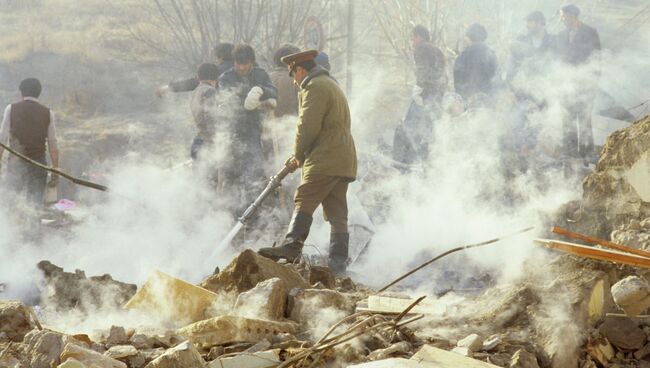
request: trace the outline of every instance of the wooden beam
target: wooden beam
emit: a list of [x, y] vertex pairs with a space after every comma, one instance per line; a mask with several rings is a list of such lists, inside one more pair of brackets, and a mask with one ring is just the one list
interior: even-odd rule
[[552, 249], [557, 250], [574, 255], [586, 258], [607, 261], [615, 263], [628, 265], [650, 269], [650, 259], [636, 255], [615, 251], [603, 249], [571, 243], [547, 239], [536, 239], [534, 242]]
[[650, 252], [643, 250], [615, 243], [602, 239], [582, 234], [570, 232], [570, 231], [557, 227], [553, 227], [551, 232], [569, 237], [570, 238], [581, 240], [591, 244], [595, 244], [603, 246], [608, 248], [630, 253], [650, 259]]

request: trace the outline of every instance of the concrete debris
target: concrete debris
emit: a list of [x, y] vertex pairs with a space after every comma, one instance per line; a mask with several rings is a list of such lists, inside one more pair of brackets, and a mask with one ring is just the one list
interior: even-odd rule
[[207, 365], [192, 343], [185, 341], [175, 347], [170, 349], [146, 365], [145, 368], [176, 368], [183, 367], [202, 368]]
[[8, 300], [6, 301], [0, 301], [0, 343], [3, 339], [17, 342], [21, 342], [26, 334], [36, 326], [32, 321], [29, 310], [24, 304], [19, 301], [14, 301]]
[[483, 340], [479, 335], [475, 334], [472, 334], [457, 342], [457, 347], [466, 348], [472, 353], [478, 351], [482, 348], [483, 344]]
[[129, 343], [137, 349], [140, 350], [150, 349], [153, 347], [154, 343], [154, 339], [146, 335], [136, 333], [129, 339]]
[[129, 338], [124, 328], [120, 326], [111, 326], [108, 336], [106, 340], [106, 345], [110, 348], [111, 346], [127, 344], [129, 340]]
[[273, 278], [279, 278], [284, 282], [287, 290], [295, 288], [306, 288], [309, 286], [307, 282], [297, 271], [287, 265], [282, 265], [259, 255], [254, 251], [249, 249], [244, 251], [237, 257], [222, 271], [217, 274], [209, 277], [201, 283], [202, 288], [215, 292], [232, 292], [241, 293], [249, 290], [253, 288], [260, 282]]
[[29, 360], [29, 367], [34, 368], [50, 368], [52, 363], [57, 364], [60, 362], [60, 356], [66, 344], [71, 343], [75, 340], [69, 336], [60, 333], [47, 330], [33, 330], [26, 335], [24, 339]]
[[612, 359], [614, 358], [615, 354], [614, 348], [612, 346], [606, 338], [601, 338], [589, 342], [587, 346], [587, 352], [591, 358], [598, 362], [602, 366], [607, 366]]
[[472, 357], [473, 353], [468, 347], [457, 347], [459, 346], [455, 347], [450, 351], [452, 352], [465, 357]]
[[379, 349], [372, 352], [368, 355], [368, 359], [372, 361], [381, 360], [400, 355], [407, 355], [411, 351], [412, 347], [408, 342], [403, 341], [394, 344], [384, 349]]
[[65, 346], [60, 356], [60, 361], [64, 362], [70, 359], [74, 359], [89, 367], [104, 368], [127, 368], [126, 364], [110, 357], [101, 354], [91, 350], [72, 343], [65, 344]]
[[280, 357], [280, 349], [237, 355], [229, 357], [218, 358], [208, 364], [208, 368], [265, 368], [279, 364], [281, 362]]
[[202, 320], [206, 317], [206, 309], [217, 300], [217, 295], [210, 291], [182, 280], [178, 279], [159, 271], [154, 271], [142, 287], [124, 306], [128, 309], [137, 310], [169, 320], [184, 323], [190, 323]]
[[178, 334], [186, 338], [201, 348], [208, 349], [213, 346], [234, 342], [257, 342], [263, 339], [271, 339], [276, 335], [283, 333], [295, 334], [296, 328], [292, 323], [287, 323], [252, 319], [236, 316], [220, 316], [189, 325], [178, 330]]
[[109, 357], [114, 359], [121, 360], [125, 358], [133, 356], [138, 355], [138, 350], [134, 347], [130, 345], [117, 345], [108, 349], [104, 354]]
[[501, 336], [497, 335], [493, 335], [484, 340], [480, 350], [488, 352], [494, 350], [502, 341]]
[[237, 298], [234, 309], [237, 311], [237, 314], [245, 317], [258, 318], [273, 320], [280, 320], [284, 318], [286, 310], [288, 294], [283, 282], [278, 278], [272, 278], [259, 283], [252, 289], [242, 293]]
[[77, 270], [73, 273], [66, 272], [61, 268], [48, 261], [40, 261], [37, 266], [43, 273], [47, 287], [45, 294], [46, 304], [51, 305], [60, 310], [77, 309], [86, 311], [101, 307], [105, 308], [109, 307], [120, 308], [134, 295], [137, 289], [136, 285], [124, 283], [114, 280], [109, 274], [87, 278], [83, 271]]
[[535, 354], [533, 354], [523, 349], [520, 349], [513, 355], [510, 363], [509, 368], [540, 368]]
[[433, 364], [434, 363], [423, 362], [401, 358], [392, 358], [388, 359], [354, 365], [348, 365], [347, 368], [429, 368], [446, 367]]
[[84, 364], [83, 363], [71, 358], [65, 362], [57, 366], [57, 368], [86, 368], [88, 367]]
[[638, 315], [650, 307], [650, 285], [646, 279], [636, 276], [630, 276], [621, 280], [612, 286], [611, 291], [614, 300], [618, 307], [624, 311], [629, 316], [633, 317]]
[[334, 274], [328, 267], [318, 266], [311, 266], [308, 271], [309, 279], [309, 284], [313, 286], [317, 284], [317, 283], [321, 283], [325, 288], [332, 289], [336, 288], [336, 279]]
[[289, 294], [289, 305], [288, 314], [290, 319], [297, 322], [301, 325], [307, 325], [314, 322], [314, 316], [326, 309], [334, 311], [338, 311], [345, 315], [351, 314], [354, 309], [354, 303], [343, 294], [333, 290], [325, 289], [293, 289]]
[[[407, 297], [380, 295], [369, 295], [366, 303], [359, 303], [357, 306], [357, 311], [366, 311], [385, 314], [399, 314], [406, 308], [416, 300]], [[440, 307], [434, 303], [426, 299], [411, 309], [412, 313], [430, 314], [435, 313], [440, 311]]]
[[430, 364], [431, 367], [442, 368], [456, 368], [460, 367], [469, 368], [496, 368], [496, 366], [485, 362], [463, 356], [428, 345], [424, 345], [411, 359], [412, 361]]
[[599, 330], [600, 334], [606, 338], [611, 344], [621, 349], [633, 350], [637, 350], [643, 347], [646, 341], [646, 335], [641, 328], [639, 328], [636, 322], [628, 318], [617, 318], [607, 317], [604, 322], [600, 325]]

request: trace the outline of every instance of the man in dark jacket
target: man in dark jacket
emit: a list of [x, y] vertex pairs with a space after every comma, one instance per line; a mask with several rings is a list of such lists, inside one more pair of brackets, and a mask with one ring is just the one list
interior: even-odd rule
[[418, 25], [413, 28], [411, 40], [414, 51], [415, 71], [416, 82], [412, 94], [412, 100], [403, 123], [396, 128], [393, 144], [393, 157], [395, 161], [407, 164], [411, 164], [427, 159], [429, 154], [429, 143], [432, 137], [433, 127], [433, 121], [439, 114], [439, 106], [447, 87], [446, 62], [444, 55], [441, 50], [430, 43], [429, 31], [423, 25]]
[[[217, 64], [219, 75], [223, 74], [234, 66], [233, 62], [232, 53], [234, 45], [230, 43], [219, 43], [213, 50], [214, 64]], [[195, 77], [186, 79], [173, 81], [167, 85], [160, 87], [156, 90], [156, 94], [158, 97], [162, 97], [170, 91], [175, 93], [192, 91], [199, 86], [199, 80]]]
[[325, 218], [331, 225], [329, 265], [333, 272], [340, 274], [345, 272], [347, 262], [349, 245], [347, 194], [348, 184], [356, 179], [357, 163], [355, 146], [351, 131], [351, 119], [347, 99], [335, 80], [329, 77], [328, 71], [317, 65], [314, 59], [319, 52], [313, 50], [285, 56], [282, 61], [287, 64], [296, 83], [300, 86], [299, 99], [300, 103], [293, 155], [287, 162], [293, 169], [302, 168], [302, 181], [295, 194], [294, 212], [284, 243], [279, 247], [260, 249], [259, 254], [275, 260], [284, 259], [291, 262], [300, 257], [304, 243], [308, 236], [312, 221], [312, 216], [317, 207], [322, 205]]
[[231, 142], [231, 158], [224, 170], [223, 184], [227, 188], [242, 188], [241, 198], [236, 198], [243, 208], [252, 202], [264, 187], [265, 173], [263, 166], [264, 160], [262, 145], [262, 121], [264, 117], [264, 111], [276, 107], [277, 91], [266, 71], [255, 65], [255, 53], [251, 46], [242, 44], [235, 47], [233, 51], [234, 67], [220, 76], [219, 80], [222, 102], [230, 110], [232, 123]]
[[[7, 106], [0, 129], [0, 140], [4, 145], [8, 143], [11, 148], [33, 160], [42, 164], [46, 164], [46, 148], [49, 153], [52, 167], [58, 168], [59, 158], [54, 116], [50, 109], [37, 101], [42, 89], [39, 79], [29, 78], [22, 81], [19, 88], [22, 96], [22, 101]], [[43, 205], [45, 188], [47, 183], [47, 171], [29, 164], [12, 155], [8, 161], [8, 178], [10, 186], [14, 191], [24, 193], [30, 204], [36, 207]], [[49, 186], [57, 186], [58, 176], [52, 175]], [[0, 163], [4, 151], [0, 147]]]
[[487, 32], [483, 26], [479, 24], [473, 24], [467, 29], [466, 36], [471, 44], [463, 50], [457, 59], [454, 65], [454, 79], [455, 91], [462, 96], [465, 100], [469, 101], [474, 94], [481, 93], [491, 95], [493, 87], [493, 80], [496, 74], [497, 68], [497, 60], [495, 54], [485, 43], [487, 36]]
[[[524, 35], [519, 36], [512, 46], [511, 51], [510, 63], [506, 78], [510, 83], [523, 64], [536, 63], [544, 63], [544, 57], [554, 52], [556, 48], [556, 37], [550, 34], [546, 30], [546, 22], [545, 17], [541, 11], [533, 11], [526, 18], [528, 33]], [[535, 69], [543, 65], [535, 65]]]
[[[567, 102], [567, 115], [564, 121], [563, 129], [564, 137], [564, 152], [571, 157], [579, 157], [584, 159], [588, 162], [596, 159], [594, 149], [593, 135], [591, 123], [591, 115], [594, 100], [598, 90], [597, 79], [600, 72], [595, 72], [592, 79], [579, 87], [576, 100]], [[561, 8], [561, 17], [566, 29], [558, 35], [558, 52], [561, 59], [570, 66], [579, 67], [591, 62], [599, 62], [599, 53], [601, 48], [599, 35], [597, 30], [581, 22], [578, 18], [580, 14], [579, 8], [574, 5], [567, 5]]]

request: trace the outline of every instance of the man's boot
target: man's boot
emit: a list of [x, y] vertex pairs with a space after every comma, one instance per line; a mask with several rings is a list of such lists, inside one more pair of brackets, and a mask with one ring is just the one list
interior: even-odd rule
[[349, 238], [349, 233], [331, 233], [330, 238], [329, 266], [333, 273], [337, 275], [344, 275], [346, 271], [347, 262], [348, 258]]
[[295, 212], [289, 225], [289, 229], [284, 241], [281, 246], [264, 248], [260, 249], [258, 253], [263, 256], [277, 261], [281, 259], [286, 259], [288, 263], [292, 263], [301, 256], [304, 243], [307, 238], [312, 222], [312, 216], [301, 212]]

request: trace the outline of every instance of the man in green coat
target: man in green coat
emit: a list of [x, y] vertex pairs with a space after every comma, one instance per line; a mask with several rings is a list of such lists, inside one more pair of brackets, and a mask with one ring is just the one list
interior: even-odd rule
[[322, 205], [325, 218], [331, 226], [329, 265], [334, 272], [340, 274], [344, 273], [347, 264], [349, 239], [348, 226], [347, 190], [349, 183], [355, 180], [357, 168], [355, 144], [351, 134], [351, 120], [347, 99], [335, 80], [330, 77], [328, 70], [316, 65], [314, 59], [319, 52], [312, 50], [284, 56], [281, 61], [288, 66], [290, 74], [299, 88], [299, 115], [292, 157], [287, 162], [295, 170], [302, 167], [302, 179], [294, 198], [294, 211], [285, 240], [280, 247], [260, 249], [259, 254], [275, 260], [284, 259], [291, 263], [301, 256], [304, 243], [307, 238], [312, 221], [312, 215], [318, 206]]

